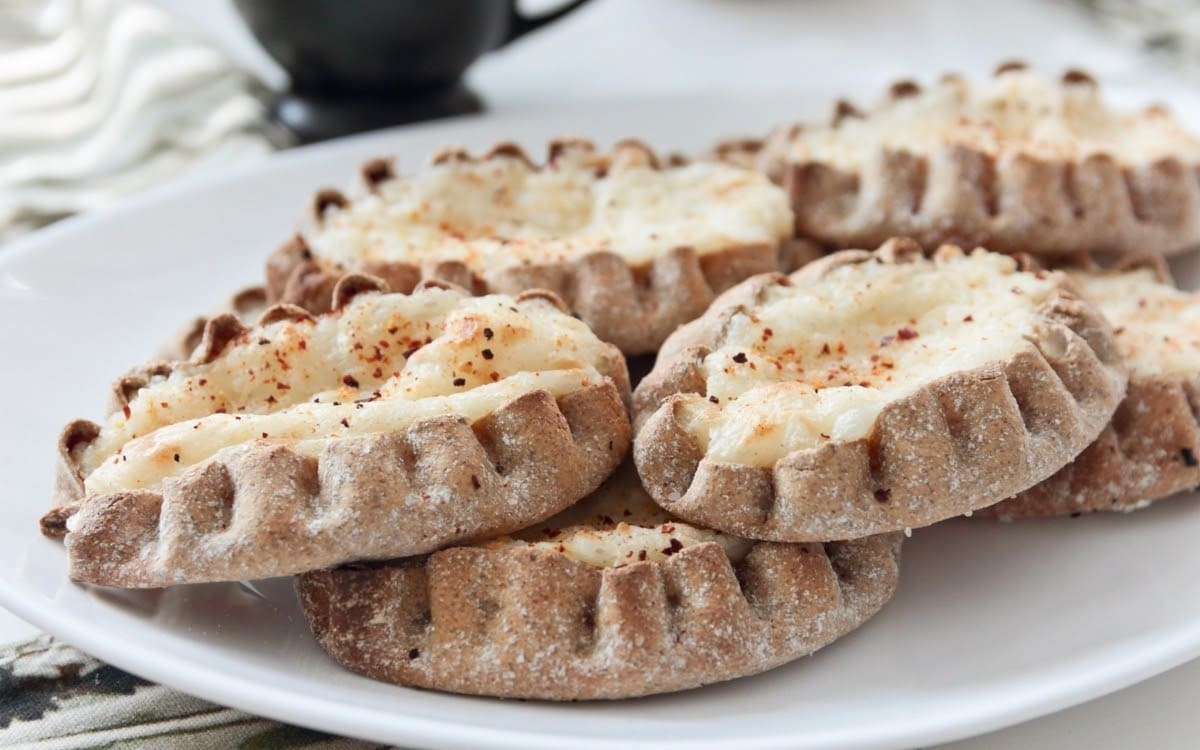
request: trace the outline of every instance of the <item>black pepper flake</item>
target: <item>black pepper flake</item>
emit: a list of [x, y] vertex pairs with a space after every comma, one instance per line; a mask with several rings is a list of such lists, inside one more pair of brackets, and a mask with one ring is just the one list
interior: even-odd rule
[[348, 418], [344, 418], [339, 422], [341, 423], [343, 427], [347, 428], [351, 427], [349, 423]]
[[452, 381], [455, 387], [461, 387], [465, 386], [466, 382], [465, 378], [460, 377], [456, 378]]
[[483, 329], [483, 333], [486, 339], [491, 340], [494, 335], [493, 329], [486, 327]]
[[670, 556], [680, 551], [684, 548], [683, 544], [676, 538], [672, 538], [670, 541], [669, 547], [663, 549], [662, 553], [667, 556]]
[[493, 352], [489, 349], [483, 349], [481, 354], [485, 360], [491, 360], [494, 356]]
[[258, 342], [259, 345], [268, 345], [272, 342], [269, 340], [265, 338], [260, 338]]
[[1180, 451], [1180, 456], [1186, 467], [1195, 467], [1200, 464], [1197, 460], [1194, 452], [1189, 448], [1184, 447]]
[[638, 557], [639, 561], [645, 561], [647, 558], [647, 550], [639, 550]]
[[719, 398], [714, 395], [709, 395], [708, 399], [711, 403], [718, 404], [719, 402]]
[[732, 358], [735, 363], [742, 364], [747, 361], [747, 357], [744, 352], [740, 352], [735, 354]]
[[419, 649], [415, 648], [411, 648], [408, 653], [408, 657], [411, 661], [417, 659], [420, 655]]
[[179, 453], [175, 453], [173, 457], [173, 459], [176, 463], [180, 462], [181, 458]]
[[269, 437], [269, 435], [267, 432], [263, 432], [261, 437], [265, 439]]
[[882, 503], [887, 503], [890, 499], [890, 489], [879, 489], [874, 491], [874, 496], [877, 502]]
[[349, 387], [357, 389], [360, 385], [358, 380], [351, 375], [347, 374], [342, 377], [342, 382]]

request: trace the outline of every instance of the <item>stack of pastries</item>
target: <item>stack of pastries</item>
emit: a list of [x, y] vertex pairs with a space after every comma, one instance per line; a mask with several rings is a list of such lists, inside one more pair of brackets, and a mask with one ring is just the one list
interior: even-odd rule
[[1010, 63], [982, 82], [949, 76], [928, 88], [899, 82], [870, 110], [839, 101], [830, 120], [776, 128], [761, 139], [724, 142], [697, 159], [662, 158], [635, 140], [602, 152], [585, 140], [554, 140], [540, 163], [509, 143], [478, 156], [446, 148], [415, 174], [399, 174], [387, 158], [363, 164], [353, 191], [319, 190], [294, 235], [266, 258], [263, 283], [180, 335], [171, 358], [137, 367], [116, 381], [102, 422], [72, 421], [59, 437], [54, 507], [41, 520], [44, 535], [63, 539], [74, 582], [140, 588], [294, 575], [300, 604], [319, 644], [344, 667], [395, 684], [483, 695], [563, 700], [620, 698], [680, 690], [764, 671], [815, 651], [866, 622], [893, 596], [905, 534], [952, 517], [1035, 518], [1137, 508], [1200, 484], [1200, 297], [1174, 287], [1164, 257], [1200, 246], [1200, 143], [1160, 107], [1130, 114], [1109, 110], [1091, 78], [1074, 70], [1053, 81]]

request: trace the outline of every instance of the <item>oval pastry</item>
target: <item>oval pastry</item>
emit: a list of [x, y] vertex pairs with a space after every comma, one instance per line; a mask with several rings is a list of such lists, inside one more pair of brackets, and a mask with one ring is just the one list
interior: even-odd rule
[[[769, 138], [759, 157], [761, 168], [783, 181], [789, 192], [799, 235], [838, 247], [872, 247], [893, 236], [910, 236], [929, 246], [944, 242], [984, 245], [993, 250], [1058, 255], [1084, 251], [1134, 253], [1151, 246], [1171, 255], [1200, 244], [1200, 184], [1195, 177], [1200, 161], [1200, 141], [1160, 106], [1126, 114], [1106, 107], [1094, 79], [1075, 70], [1056, 81], [1036, 75], [1018, 63], [1002, 66], [991, 80], [972, 82], [951, 75], [925, 89], [909, 81], [894, 84], [880, 103], [866, 112], [841, 101], [830, 123], [781, 129]], [[733, 151], [744, 163], [745, 153]]]
[[477, 292], [515, 293], [532, 288], [551, 289], [601, 337], [630, 354], [653, 352], [676, 326], [700, 315], [717, 293], [756, 273], [798, 267], [816, 252], [809, 244], [791, 242], [792, 218], [785, 193], [752, 170], [714, 163], [663, 164], [646, 146], [625, 141], [606, 154], [597, 153], [590, 142], [573, 140], [551, 142], [546, 164], [536, 166], [518, 147], [504, 143], [478, 159], [456, 148], [437, 153], [425, 169], [411, 176], [397, 176], [389, 160], [373, 160], [362, 167], [361, 185], [351, 198], [330, 189], [317, 194], [299, 234], [277, 251], [268, 262], [267, 283], [273, 299], [298, 304], [314, 312], [326, 309], [333, 284], [345, 272], [364, 272], [383, 278], [393, 291], [407, 291], [423, 278], [441, 278]]
[[1175, 288], [1161, 256], [1131, 256], [1108, 270], [1083, 259], [1081, 267], [1066, 270], [1085, 298], [1094, 303], [1115, 327], [1116, 339], [1130, 372], [1126, 396], [1100, 437], [1073, 461], [1050, 478], [1012, 498], [982, 511], [980, 515], [1007, 519], [1059, 516], [1106, 510], [1131, 511], [1200, 484], [1200, 328], [1200, 295]]
[[428, 557], [308, 573], [298, 578], [297, 587], [303, 611], [323, 648], [344, 667], [392, 683], [463, 693], [556, 700], [611, 699], [680, 690], [764, 671], [812, 652], [859, 626], [890, 599], [898, 578], [899, 534], [826, 544], [782, 544], [741, 539], [683, 524], [655, 508], [628, 465], [591, 497], [560, 516], [508, 538], [438, 551]]
[[948, 245], [928, 257], [911, 241], [892, 240], [875, 252], [844, 250], [791, 275], [762, 275], [725, 293], [703, 317], [681, 328], [666, 342], [655, 367], [635, 391], [635, 459], [650, 494], [669, 511], [684, 519], [747, 537], [784, 541], [847, 539], [924, 525], [993, 504], [1053, 474], [1097, 437], [1124, 394], [1125, 373], [1110, 327], [1100, 314], [1071, 294], [1068, 280], [1058, 272], [1022, 272], [1014, 258], [981, 250], [969, 253]]
[[230, 314], [212, 319], [191, 361], [145, 367], [120, 380], [113, 390], [117, 408], [103, 425], [79, 421], [65, 428], [60, 444], [59, 497], [71, 504], [44, 519], [48, 531], [65, 531], [72, 579], [127, 588], [277, 576], [358, 560], [419, 554], [467, 538], [513, 531], [551, 515], [592, 491], [620, 462], [629, 444], [627, 372], [621, 354], [563, 311], [550, 293], [471, 298], [452, 288], [426, 287], [410, 295], [379, 294], [368, 277], [348, 276], [336, 287], [337, 310], [315, 318], [297, 307], [269, 308], [256, 329], [246, 329]]

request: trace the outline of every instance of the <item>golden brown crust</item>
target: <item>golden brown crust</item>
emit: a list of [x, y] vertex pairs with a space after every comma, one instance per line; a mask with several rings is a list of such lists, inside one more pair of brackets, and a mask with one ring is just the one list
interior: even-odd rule
[[69, 520], [66, 540], [72, 580], [120, 587], [156, 587], [180, 583], [260, 578], [298, 573], [350, 561], [421, 554], [454, 542], [513, 531], [557, 512], [592, 491], [617, 466], [628, 447], [630, 432], [622, 395], [610, 381], [555, 399], [547, 391], [532, 391], [510, 401], [474, 424], [454, 415], [421, 419], [405, 430], [330, 441], [317, 458], [304, 457], [285, 445], [263, 441], [209, 460], [164, 483], [162, 491], [124, 491], [87, 499]]
[[[616, 252], [596, 251], [571, 260], [513, 265], [477, 273], [460, 261], [439, 261], [434, 257], [422, 264], [368, 260], [359, 268], [344, 268], [316, 256], [299, 233], [276, 250], [267, 260], [266, 285], [271, 301], [294, 303], [316, 313], [329, 309], [331, 292], [339, 277], [349, 271], [362, 271], [384, 280], [391, 291], [409, 293], [422, 279], [442, 279], [477, 294], [495, 293], [514, 294], [539, 287], [553, 291], [604, 340], [613, 343], [626, 354], [652, 353], [677, 326], [699, 316], [719, 293], [750, 276], [770, 270], [793, 270], [819, 253], [817, 246], [805, 240], [784, 240], [779, 243], [734, 246], [716, 252], [700, 254], [690, 247], [677, 247], [646, 263], [632, 264]], [[647, 146], [633, 140], [619, 143], [610, 154], [593, 153], [597, 170], [616, 169], [623, 160], [647, 160], [657, 168], [660, 160]], [[441, 151], [432, 162], [461, 161], [474, 162], [502, 156], [533, 161], [514, 144], [500, 144], [479, 158], [455, 149]], [[590, 141], [556, 140], [549, 144], [547, 164], [552, 164], [571, 149], [595, 152]], [[322, 190], [312, 203], [304, 224], [320, 228], [326, 207], [341, 203]], [[395, 173], [378, 166], [387, 160], [374, 159], [363, 166], [362, 174], [385, 175], [373, 181], [362, 178], [368, 190]], [[678, 165], [677, 158], [667, 164]]]
[[[1152, 246], [1169, 256], [1200, 244], [1200, 185], [1196, 164], [1174, 156], [1143, 165], [1123, 166], [1111, 155], [1098, 152], [1080, 160], [1052, 160], [1024, 153], [998, 160], [980, 149], [948, 143], [927, 156], [900, 150], [881, 150], [860, 170], [847, 170], [819, 161], [792, 162], [786, 153], [793, 130], [777, 130], [758, 151], [758, 167], [788, 189], [796, 219], [797, 234], [834, 247], [872, 247], [893, 236], [909, 236], [928, 246], [944, 243], [983, 245], [995, 251], [1061, 255], [1082, 252], [1131, 253]], [[1096, 86], [1095, 81], [1076, 70], [1063, 75], [1062, 86]], [[891, 89], [887, 101], [920, 93], [918, 85], [906, 82]], [[871, 117], [850, 106], [837, 108], [832, 126], [849, 117]], [[1018, 64], [1001, 67], [996, 74], [1025, 68]]]
[[319, 571], [299, 577], [297, 587], [304, 613], [321, 646], [344, 667], [393, 683], [464, 693], [554, 700], [611, 699], [688, 689], [769, 669], [816, 650], [860, 625], [892, 597], [898, 574], [899, 535], [828, 544], [792, 545], [759, 542], [733, 566], [719, 544], [709, 542], [684, 549], [663, 562], [637, 562], [621, 567], [598, 568], [546, 549], [457, 547], [440, 551], [426, 558], [368, 567]]
[[1125, 399], [1100, 437], [1069, 464], [1049, 478], [1014, 497], [977, 512], [980, 517], [1006, 519], [1054, 517], [1109, 510], [1130, 511], [1200, 485], [1200, 375], [1185, 379], [1164, 376], [1131, 378]]
[[[700, 362], [721, 343], [726, 319], [738, 310], [754, 307], [767, 287], [792, 282], [780, 274], [750, 279], [722, 296], [703, 317], [683, 327], [665, 343], [654, 371], [641, 382], [635, 394], [635, 462], [651, 496], [672, 514], [700, 525], [751, 538], [794, 542], [845, 539], [924, 525], [990, 505], [1050, 476], [1086, 447], [1100, 433], [1124, 394], [1125, 372], [1109, 326], [1100, 314], [1062, 287], [1042, 309], [1041, 335], [1009, 360], [943, 377], [883, 408], [868, 438], [795, 451], [764, 468], [710, 460], [676, 415], [682, 394], [706, 392]], [[887, 243], [876, 252], [844, 251], [819, 261], [792, 275], [796, 282], [819, 276], [840, 265], [869, 262], [902, 263], [921, 250], [908, 241]]]

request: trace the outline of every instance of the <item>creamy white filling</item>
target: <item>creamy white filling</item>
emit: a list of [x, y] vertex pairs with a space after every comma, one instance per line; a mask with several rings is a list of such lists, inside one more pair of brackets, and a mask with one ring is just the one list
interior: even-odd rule
[[1142, 165], [1173, 155], [1192, 161], [1200, 159], [1200, 142], [1165, 111], [1154, 110], [1132, 113], [1115, 112], [1106, 106], [1095, 85], [1070, 85], [1028, 72], [1010, 72], [988, 80], [969, 83], [958, 78], [938, 83], [917, 95], [888, 102], [872, 110], [866, 118], [844, 118], [838, 126], [805, 128], [791, 143], [790, 156], [793, 161], [821, 161], [848, 170], [859, 170], [881, 149], [903, 150], [926, 156], [945, 143], [961, 144], [998, 156], [1020, 152], [1049, 159], [1080, 160], [1093, 153], [1108, 153], [1125, 165]]
[[481, 546], [492, 549], [531, 548], [555, 551], [596, 567], [612, 567], [643, 561], [662, 562], [685, 548], [708, 542], [719, 543], [732, 562], [740, 561], [753, 545], [752, 541], [713, 530], [698, 527], [675, 520], [653, 502], [644, 491], [634, 471], [627, 465], [592, 495], [543, 523], [512, 535], [485, 542]]
[[90, 493], [151, 486], [235, 443], [262, 439], [309, 440], [400, 429], [423, 416], [453, 412], [475, 420], [522, 392], [545, 387], [557, 396], [586, 382], [597, 383], [610, 349], [582, 323], [540, 299], [518, 302], [502, 294], [468, 299], [455, 292], [432, 289], [413, 295], [360, 295], [341, 311], [310, 321], [285, 321], [249, 331], [209, 364], [180, 364], [169, 376], [156, 378], [133, 397], [126, 410], [112, 414], [95, 440], [81, 447], [76, 455]]
[[1132, 374], [1145, 376], [1166, 375], [1189, 377], [1200, 373], [1200, 296], [1193, 292], [1186, 292], [1159, 281], [1151, 269], [1137, 269], [1122, 273], [1071, 271], [1070, 275], [1080, 286], [1084, 295], [1098, 306], [1114, 327], [1118, 344]]
[[350, 268], [370, 259], [418, 264], [432, 260], [460, 260], [476, 270], [487, 271], [517, 263], [565, 261], [599, 250], [613, 251], [637, 265], [676, 247], [689, 246], [704, 254], [746, 244], [775, 244], [792, 233], [792, 215], [785, 193], [760, 174], [726, 165], [703, 163], [661, 169], [631, 165], [600, 175], [588, 164], [567, 164], [535, 169], [519, 158], [500, 156], [480, 162], [451, 162], [429, 167], [415, 176], [391, 180], [379, 186], [378, 192], [357, 197], [347, 208], [328, 210], [323, 225], [305, 236], [316, 255]]
[[1010, 257], [976, 250], [973, 254], [943, 253], [937, 259], [892, 265], [871, 262], [838, 267], [822, 279], [789, 287], [773, 287], [757, 310], [732, 317], [723, 344], [704, 359], [708, 395], [686, 398], [679, 413], [683, 424], [714, 460], [767, 467], [791, 451], [867, 437], [883, 407], [946, 375], [1004, 361], [1026, 346], [1039, 325], [1038, 308], [1055, 289], [1054, 277], [1021, 272]]
[[277, 413], [240, 415], [218, 414], [169, 425], [129, 442], [88, 476], [84, 484], [89, 495], [124, 489], [151, 488], [226, 449], [271, 442], [285, 443], [302, 455], [316, 457], [329, 440], [361, 435], [401, 431], [420, 419], [449, 414], [461, 416], [472, 422], [492, 413], [508, 401], [534, 390], [546, 390], [558, 398], [602, 381], [602, 376], [593, 369], [518, 373], [496, 383], [487, 384], [460, 394], [427, 397], [414, 401], [397, 398], [360, 403], [304, 403]]

